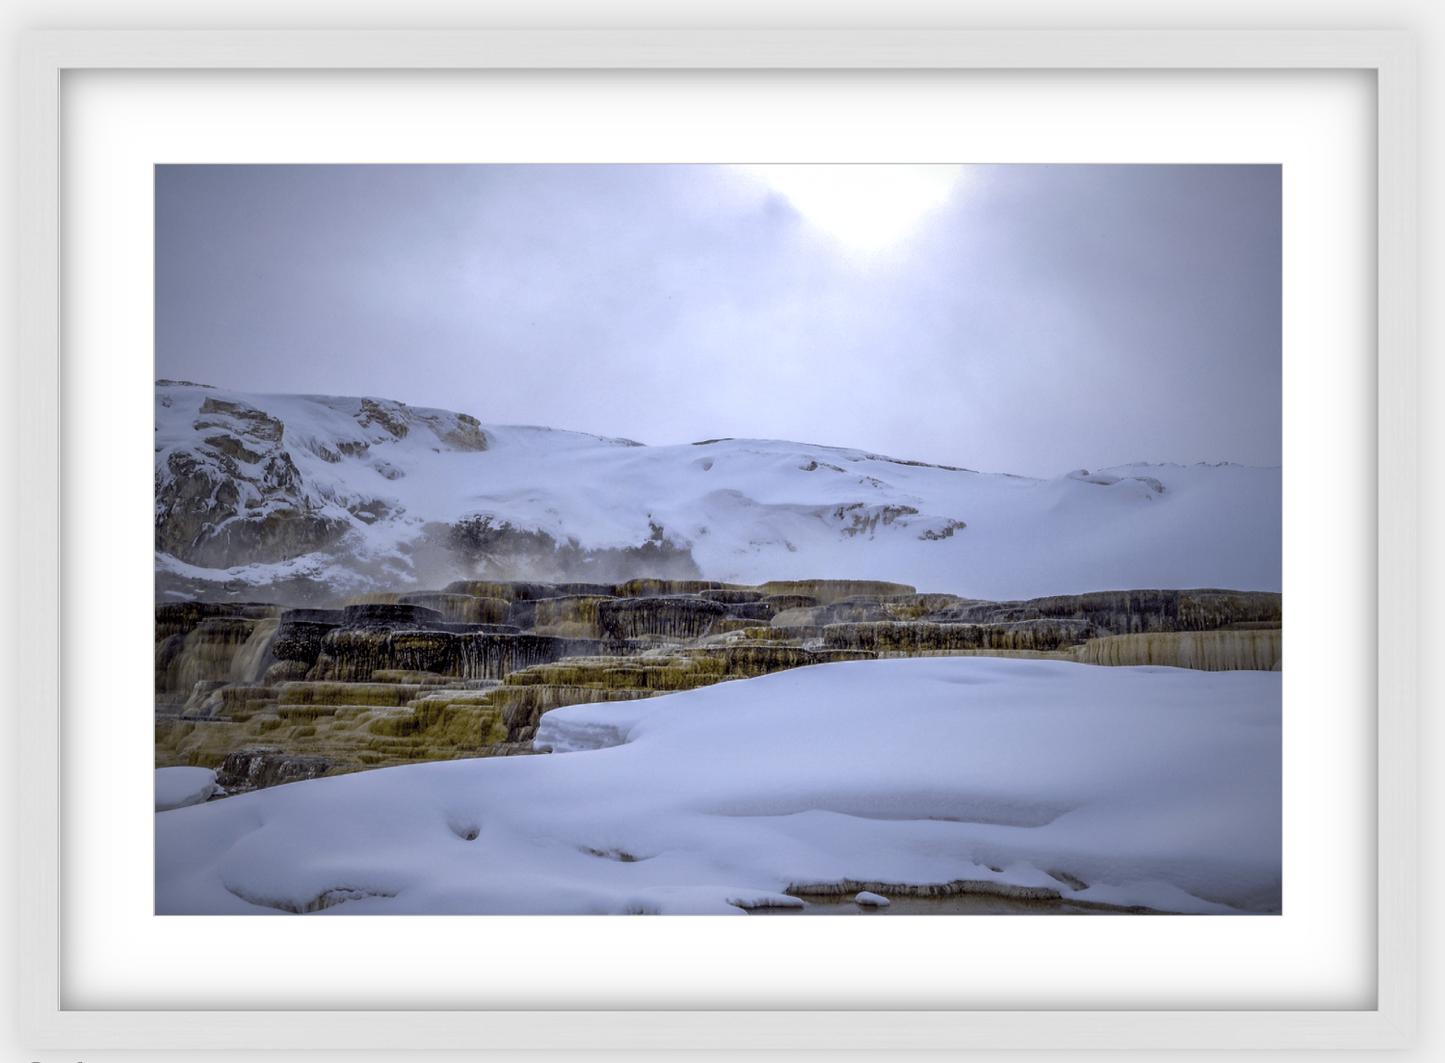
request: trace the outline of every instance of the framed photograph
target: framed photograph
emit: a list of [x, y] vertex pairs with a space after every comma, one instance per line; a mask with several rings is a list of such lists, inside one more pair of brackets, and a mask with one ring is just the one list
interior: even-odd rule
[[[24, 39], [23, 365], [25, 438], [37, 440], [24, 600], [36, 603], [25, 655], [41, 663], [41, 710], [24, 716], [25, 790], [36, 802], [22, 835], [26, 1038], [37, 1046], [130, 1049], [470, 1049], [517, 1049], [1385, 1048], [1409, 1044], [1415, 1028], [1415, 483], [1414, 57], [1409, 35], [1389, 32], [837, 32], [115, 33], [33, 33]], [[158, 914], [157, 852], [151, 809], [153, 634], [147, 621], [157, 585], [153, 455], [166, 445], [151, 404], [175, 344], [215, 342], [218, 358], [243, 359], [222, 329], [206, 339], [175, 324], [173, 292], [238, 250], [238, 230], [223, 208], [252, 191], [166, 182], [275, 164], [402, 170], [418, 164], [573, 167], [768, 165], [776, 194], [804, 203], [777, 166], [880, 165], [1252, 170], [1277, 180], [1282, 253], [1282, 584], [1291, 609], [1290, 667], [1283, 677], [1283, 892], [1250, 917], [1043, 918], [605, 920], [560, 916], [410, 914], [370, 919]], [[1219, 421], [1244, 423], [1240, 362], [1224, 347], [1193, 379], [1160, 385], [1212, 397]], [[661, 358], [627, 392], [589, 384], [604, 402], [657, 402], [698, 382], [669, 380]], [[189, 233], [215, 234], [177, 253], [164, 234], [173, 197], [190, 197]], [[1218, 195], [1183, 185], [1107, 199], [1119, 215], [1148, 219], [1153, 195]], [[857, 198], [826, 222], [843, 242], [874, 240]], [[936, 420], [925, 377], [897, 384], [897, 406]], [[1165, 489], [1146, 475], [1074, 474], [1071, 484]], [[577, 192], [573, 225], [594, 224], [589, 193]], [[494, 415], [450, 426], [452, 434], [511, 421]], [[1206, 288], [1219, 279], [1197, 262], [1188, 282]], [[324, 189], [292, 222], [304, 226], [330, 193]], [[585, 377], [581, 353], [552, 372]], [[1131, 297], [1142, 319], [1156, 312], [1144, 291]], [[766, 322], [723, 334], [765, 339]], [[788, 381], [796, 389], [848, 386], [816, 379]], [[659, 524], [652, 552], [678, 548]], [[470, 841], [479, 828], [457, 820], [451, 833]], [[887, 521], [933, 518], [910, 507]], [[965, 526], [925, 527], [934, 541]], [[321, 906], [366, 900], [356, 889]], [[1181, 532], [1180, 552], [1208, 546]], [[360, 507], [367, 527], [388, 514]], [[438, 282], [419, 267], [417, 292]], [[1086, 883], [1049, 871], [1069, 891]]]

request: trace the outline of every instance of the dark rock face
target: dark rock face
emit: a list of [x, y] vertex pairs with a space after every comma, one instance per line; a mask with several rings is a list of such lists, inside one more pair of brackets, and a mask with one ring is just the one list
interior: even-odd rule
[[728, 614], [728, 606], [701, 598], [664, 597], [603, 600], [597, 603], [597, 624], [606, 639], [620, 640], [652, 636], [688, 640], [701, 637], [709, 632], [714, 621]]
[[345, 606], [341, 627], [350, 630], [394, 630], [402, 628], [423, 628], [444, 622], [444, 616], [435, 610], [415, 605], [389, 604], [359, 604]]
[[376, 672], [392, 670], [427, 672], [463, 680], [500, 679], [511, 672], [573, 655], [594, 655], [603, 652], [603, 644], [599, 640], [558, 638], [546, 635], [352, 627], [346, 626], [329, 631], [321, 641], [321, 650], [307, 678], [313, 681], [360, 683], [370, 682]]
[[1281, 621], [1282, 617], [1282, 595], [1274, 592], [1242, 592], [1208, 589], [1204, 590], [1145, 590], [1048, 597], [1016, 602], [966, 602], [927, 614], [924, 619], [938, 622], [961, 621], [977, 623], [993, 623], [1050, 618], [1086, 620], [1104, 634], [1213, 630], [1237, 622]]
[[1083, 642], [1097, 634], [1097, 629], [1086, 620], [1038, 619], [1000, 624], [949, 623], [893, 621], [827, 625], [823, 630], [825, 645], [831, 648], [906, 655], [959, 650], [1010, 650], [1051, 651]]
[[459, 636], [453, 633], [436, 631], [394, 631], [389, 636], [388, 647], [394, 668], [407, 671], [432, 672], [441, 675], [458, 675], [460, 670]]
[[552, 663], [568, 656], [590, 656], [605, 653], [604, 643], [588, 639], [571, 639], [531, 634], [505, 635], [476, 634], [459, 637], [460, 663], [460, 677], [468, 680], [501, 679], [509, 673], [539, 664]]
[[856, 647], [832, 647], [820, 649], [805, 649], [798, 647], [760, 643], [753, 645], [737, 645], [705, 651], [708, 656], [719, 658], [725, 663], [724, 674], [729, 677], [756, 677], [787, 669], [843, 660], [862, 660], [875, 658], [873, 652]]
[[370, 681], [373, 671], [396, 668], [391, 651], [391, 631], [386, 629], [338, 628], [327, 633], [322, 640], [321, 651], [306, 678], [312, 681], [347, 682], [354, 683]]
[[217, 774], [217, 781], [231, 792], [255, 790], [297, 781], [322, 777], [332, 766], [330, 762], [320, 757], [292, 756], [276, 749], [246, 749], [227, 754]]
[[787, 609], [816, 607], [820, 604], [819, 599], [811, 595], [799, 594], [773, 594], [762, 598], [774, 611], [774, 615]]
[[[341, 610], [291, 610], [283, 618], [271, 651], [281, 660], [300, 661], [316, 667], [317, 673], [313, 678], [365, 682], [373, 670], [397, 667], [410, 668], [411, 664], [395, 664], [390, 635], [400, 629], [415, 634], [436, 634], [438, 639], [455, 638], [433, 630], [445, 626], [441, 613], [421, 606], [394, 604], [360, 604], [347, 606]], [[298, 618], [310, 616], [321, 618], [315, 621]], [[415, 660], [416, 654], [409, 654], [407, 660]]]
[[283, 623], [296, 622], [315, 623], [336, 626], [342, 623], [346, 615], [344, 609], [298, 608], [285, 610], [280, 617]]
[[730, 605], [760, 602], [764, 597], [761, 591], [750, 589], [729, 589], [712, 589], [699, 592], [699, 596], [708, 600], [715, 601]]
[[261, 603], [218, 603], [191, 601], [156, 604], [155, 609], [156, 637], [157, 641], [175, 634], [186, 635], [204, 619], [211, 617], [234, 617], [252, 620], [266, 619], [282, 615], [285, 610], [273, 605]]
[[323, 638], [338, 625], [290, 619], [290, 613], [282, 620], [272, 647], [272, 652], [279, 660], [301, 662], [309, 666], [314, 664], [321, 651]]

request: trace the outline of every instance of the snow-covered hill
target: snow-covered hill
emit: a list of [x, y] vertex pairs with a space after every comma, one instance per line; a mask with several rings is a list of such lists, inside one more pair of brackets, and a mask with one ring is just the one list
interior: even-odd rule
[[608, 581], [646, 574], [751, 583], [796, 578], [881, 579], [976, 597], [998, 599], [1140, 587], [1218, 587], [1281, 590], [1281, 472], [1275, 467], [1144, 465], [1067, 473], [1048, 480], [975, 472], [818, 444], [735, 438], [657, 447], [542, 427], [485, 426], [466, 415], [378, 399], [240, 394], [197, 385], [162, 382], [156, 388], [155, 476], [157, 585], [160, 596], [217, 593], [255, 599], [281, 587], [324, 587], [335, 595], [437, 587], [465, 578], [528, 578]]

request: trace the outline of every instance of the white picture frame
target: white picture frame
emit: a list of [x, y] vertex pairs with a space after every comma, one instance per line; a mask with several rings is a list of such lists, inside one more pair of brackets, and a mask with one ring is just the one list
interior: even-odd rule
[[[17, 659], [36, 662], [32, 707], [17, 722], [24, 759], [19, 786], [38, 811], [22, 821], [18, 841], [22, 1035], [29, 1045], [56, 1049], [79, 1045], [117, 1049], [475, 1048], [512, 1049], [863, 1049], [1388, 1048], [1409, 1045], [1416, 1027], [1416, 641], [1416, 467], [1415, 67], [1411, 37], [1399, 32], [831, 31], [512, 31], [461, 32], [47, 32], [26, 34], [22, 44], [21, 276], [18, 384], [30, 400], [18, 410], [21, 438], [42, 443], [27, 459], [31, 521], [18, 545], [34, 562], [20, 573], [19, 599], [33, 603]], [[60, 1007], [60, 724], [62, 693], [58, 606], [66, 562], [61, 552], [59, 457], [65, 438], [60, 289], [60, 81], [64, 72], [103, 68], [374, 69], [448, 68], [609, 69], [1353, 69], [1374, 72], [1377, 91], [1378, 179], [1378, 789], [1377, 989], [1374, 1009], [1275, 1011], [1030, 1011], [812, 1011], [550, 1011], [542, 1024], [531, 1011], [429, 1012], [71, 1010]]]

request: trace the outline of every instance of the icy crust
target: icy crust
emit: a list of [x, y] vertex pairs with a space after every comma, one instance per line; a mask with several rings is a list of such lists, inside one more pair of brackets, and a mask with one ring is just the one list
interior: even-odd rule
[[651, 708], [644, 699], [611, 704], [607, 713], [569, 713], [566, 707], [549, 710], [542, 715], [533, 747], [539, 752], [550, 753], [568, 753], [607, 748], [624, 744], [630, 732], [643, 716], [650, 714]]
[[1064, 662], [968, 657], [826, 664], [637, 702], [570, 706], [544, 716], [556, 755], [431, 763], [301, 782], [160, 814], [156, 820], [157, 913], [728, 913], [843, 888], [928, 893], [993, 890], [1198, 913], [1277, 912], [1281, 902], [1280, 675], [1262, 672], [1209, 673], [1150, 667], [1104, 669]]
[[980, 473], [838, 447], [770, 440], [731, 439], [659, 447], [540, 427], [477, 425], [466, 415], [410, 408], [388, 400], [239, 394], [201, 387], [165, 386], [156, 389], [157, 572], [181, 578], [260, 587], [302, 577], [334, 586], [340, 594], [430, 586], [471, 578], [548, 578], [527, 572], [485, 573], [467, 568], [478, 561], [448, 554], [435, 529], [471, 518], [589, 550], [635, 549], [660, 539], [689, 557], [700, 578], [747, 584], [782, 578], [882, 579], [997, 600], [1120, 587], [1219, 586], [1279, 591], [1281, 582], [1281, 478], [1279, 468], [1147, 465], [1073, 472], [1048, 480]]

